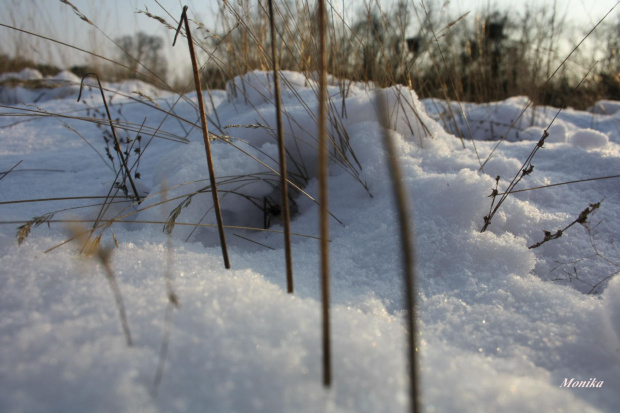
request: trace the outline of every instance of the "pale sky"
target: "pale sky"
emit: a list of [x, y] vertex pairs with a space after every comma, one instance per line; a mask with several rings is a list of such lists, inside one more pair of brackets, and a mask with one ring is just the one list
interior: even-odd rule
[[[187, 62], [187, 50], [177, 45], [173, 51], [171, 43], [173, 34], [159, 23], [134, 11], [147, 9], [152, 13], [163, 17], [174, 25], [173, 18], [167, 15], [158, 2], [177, 20], [184, 4], [190, 7], [190, 15], [211, 28], [214, 23], [213, 16], [217, 14], [217, 0], [122, 0], [69, 0], [83, 13], [100, 27], [105, 33], [114, 38], [141, 31], [162, 36], [170, 46], [167, 50], [170, 66], [174, 66], [175, 61]], [[0, 23], [11, 25], [43, 35], [90, 50], [94, 50], [113, 58], [114, 54], [105, 48], [112, 44], [100, 34], [92, 30], [91, 26], [79, 19], [68, 5], [62, 3], [58, 0], [0, 0], [3, 5], [3, 12], [0, 16]], [[8, 28], [0, 27], [0, 52], [12, 54], [19, 53], [43, 62], [53, 61], [56, 65], [65, 67], [85, 62], [86, 56], [66, 48], [58, 48], [43, 40], [36, 40], [29, 36], [18, 34]], [[556, 0], [555, 4], [559, 15], [566, 14], [569, 19], [582, 23], [584, 35], [618, 0]], [[513, 0], [454, 0], [449, 2], [447, 7], [454, 16], [470, 12], [468, 19], [496, 4], [500, 10], [521, 12], [527, 5], [547, 4], [553, 8], [554, 0], [531, 1]], [[346, 1], [348, 12], [355, 10], [355, 4], [363, 4], [363, 0]], [[610, 15], [610, 21], [617, 21], [620, 14], [620, 7]], [[335, 8], [342, 4], [342, 0], [334, 0]], [[388, 8], [390, 1], [381, 1]], [[426, 0], [426, 5], [430, 4], [433, 0]], [[417, 5], [420, 0], [413, 0]]]

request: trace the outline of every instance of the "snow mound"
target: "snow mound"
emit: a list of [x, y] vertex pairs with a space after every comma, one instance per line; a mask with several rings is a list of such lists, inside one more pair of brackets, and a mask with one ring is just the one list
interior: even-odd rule
[[43, 79], [42, 75], [37, 69], [26, 68], [21, 71], [17, 73], [4, 73], [0, 74], [0, 83], [8, 80], [36, 80]]
[[612, 115], [616, 113], [620, 110], [620, 102], [616, 101], [606, 100], [598, 100], [592, 107], [588, 109], [589, 112], [597, 114], [608, 115]]
[[605, 134], [598, 131], [589, 129], [579, 130], [573, 133], [569, 138], [569, 142], [574, 146], [579, 148], [588, 150], [599, 149], [604, 149], [608, 146], [609, 142], [609, 137]]
[[[82, 79], [69, 71], [62, 71], [53, 76], [43, 77], [39, 71], [32, 69], [25, 69], [18, 73], [5, 73], [0, 75], [0, 103], [8, 105], [39, 103], [71, 97], [77, 98]], [[138, 98], [142, 94], [152, 99], [162, 96], [166, 93], [146, 82], [135, 80], [113, 83], [109, 83], [101, 79], [103, 87], [112, 91], [112, 96], [115, 91]], [[97, 82], [88, 76], [84, 84], [92, 88], [98, 88]]]
[[80, 77], [69, 71], [64, 70], [53, 76], [47, 77], [50, 81], [61, 81], [69, 83], [78, 83], [81, 81]]

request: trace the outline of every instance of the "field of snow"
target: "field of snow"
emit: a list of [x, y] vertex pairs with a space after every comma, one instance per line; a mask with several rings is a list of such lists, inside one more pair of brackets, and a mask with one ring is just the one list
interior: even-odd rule
[[[76, 102], [80, 80], [67, 72], [47, 81], [32, 70], [0, 79], [0, 162], [0, 412], [402, 412], [408, 408], [408, 385], [398, 228], [374, 92], [360, 84], [351, 84], [345, 101], [337, 84], [330, 86], [333, 137], [339, 151], [332, 150], [330, 181], [333, 362], [333, 388], [322, 388], [318, 235], [316, 160], [316, 83], [299, 73], [283, 72], [283, 98], [289, 169], [305, 194], [295, 191], [292, 226], [295, 295], [286, 294], [282, 226], [276, 213], [270, 216], [269, 232], [240, 228], [226, 229], [232, 269], [224, 270], [209, 190], [205, 154], [192, 92], [187, 101], [139, 82], [106, 85], [111, 112], [133, 168], [142, 203], [133, 203], [114, 185], [119, 162], [111, 146], [109, 128], [102, 119], [104, 106], [97, 88], [85, 88], [82, 102]], [[620, 229], [620, 184], [616, 177], [519, 192], [508, 196], [482, 234], [498, 175], [500, 194], [507, 188], [556, 115], [557, 108], [531, 107], [517, 120], [528, 101], [523, 97], [481, 105], [418, 99], [414, 92], [397, 86], [389, 89], [392, 132], [412, 199], [416, 230], [422, 402], [426, 412], [516, 411], [615, 412], [620, 403], [620, 285], [620, 255], [613, 242]], [[223, 137], [212, 142], [225, 225], [263, 228], [263, 200], [278, 204], [277, 150], [271, 74], [254, 71], [228, 85], [228, 90], [205, 93], [211, 132]], [[534, 169], [514, 190], [616, 175], [620, 172], [620, 113], [615, 102], [601, 102], [606, 113], [563, 110], [549, 129], [549, 136], [533, 158]], [[134, 346], [127, 347], [113, 295], [101, 264], [79, 256], [78, 243], [61, 244], [71, 237], [66, 220], [83, 220], [86, 229], [99, 217], [117, 222], [97, 229], [103, 247], [112, 248], [111, 264], [123, 296]], [[533, 249], [527, 248], [575, 221], [586, 208], [600, 202], [585, 224], [574, 223], [562, 236]], [[21, 224], [45, 215], [42, 221], [18, 247], [16, 234]], [[169, 313], [165, 279], [168, 270], [181, 306]], [[565, 388], [561, 383], [569, 379], [602, 382], [602, 388]], [[170, 334], [161, 382], [153, 392], [163, 341]], [[118, 200], [101, 214], [102, 200], [113, 188]], [[178, 213], [169, 238], [163, 229], [172, 214]], [[55, 82], [47, 88], [32, 80]]]

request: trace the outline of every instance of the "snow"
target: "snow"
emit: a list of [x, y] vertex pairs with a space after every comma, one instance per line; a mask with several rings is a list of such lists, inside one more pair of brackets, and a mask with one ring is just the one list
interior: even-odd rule
[[[33, 104], [65, 98], [70, 99], [77, 98], [79, 91], [81, 79], [70, 71], [62, 71], [55, 75], [44, 77], [38, 70], [27, 68], [18, 73], [6, 73], [0, 74], [0, 104]], [[151, 99], [162, 95], [162, 91], [151, 85], [138, 80], [106, 84], [107, 88], [118, 93], [131, 94], [138, 90]], [[96, 81], [89, 77], [85, 79], [85, 84], [93, 87], [97, 87]]]
[[[86, 90], [82, 102], [76, 103], [78, 80], [65, 73], [55, 78], [72, 84], [50, 89], [46, 99], [34, 101], [43, 90], [4, 86], [2, 93], [15, 97], [0, 122], [0, 168], [4, 171], [23, 161], [0, 181], [0, 208], [5, 225], [0, 226], [0, 411], [221, 412], [348, 412], [407, 411], [408, 401], [404, 313], [397, 218], [391, 193], [375, 93], [369, 85], [351, 83], [344, 103], [339, 84], [334, 78], [328, 89], [337, 124], [329, 130], [346, 158], [332, 151], [330, 174], [330, 232], [334, 385], [329, 391], [322, 388], [318, 241], [316, 159], [316, 82], [300, 73], [282, 72], [284, 120], [291, 178], [305, 193], [295, 190], [292, 227], [295, 295], [286, 295], [282, 225], [273, 215], [269, 232], [230, 227], [226, 232], [232, 269], [224, 270], [213, 214], [202, 135], [193, 125], [199, 117], [189, 101], [180, 100], [173, 113], [189, 122], [163, 116], [178, 97], [141, 83], [103, 84], [109, 90], [122, 91], [109, 102], [113, 116], [134, 129], [129, 132], [119, 129], [119, 137], [134, 139], [141, 127], [138, 191], [145, 198], [139, 206], [128, 199], [111, 206], [104, 217], [124, 217], [103, 232], [101, 244], [114, 250], [111, 263], [123, 295], [134, 346], [127, 348], [113, 297], [102, 264], [79, 256], [75, 242], [46, 251], [70, 238], [65, 223], [41, 224], [18, 247], [15, 234], [20, 223], [56, 210], [53, 219], [95, 220], [100, 212], [99, 199], [48, 200], [44, 202], [6, 203], [18, 200], [107, 195], [116, 178], [102, 139], [107, 127], [69, 117], [103, 117], [102, 101], [98, 89]], [[448, 105], [460, 114], [458, 103], [419, 99], [414, 92], [402, 87], [389, 88], [390, 124], [413, 203], [416, 230], [422, 401], [426, 411], [517, 411], [614, 412], [620, 400], [617, 390], [620, 379], [620, 279], [615, 275], [620, 260], [613, 241], [620, 228], [618, 180], [605, 179], [516, 193], [507, 197], [485, 233], [479, 231], [489, 210], [496, 177], [500, 176], [498, 191], [504, 191], [547, 128], [550, 135], [531, 163], [536, 167], [515, 189], [616, 175], [620, 167], [620, 139], [617, 116], [566, 110], [549, 126], [558, 109], [529, 106], [525, 96], [482, 105], [466, 103], [456, 124], [446, 117]], [[263, 198], [279, 203], [277, 151], [271, 74], [253, 71], [229, 84], [227, 90], [205, 93], [211, 132], [228, 138], [211, 141], [225, 225], [263, 228]], [[167, 301], [165, 279], [170, 262], [173, 288], [182, 305], [171, 313], [169, 346], [157, 395], [152, 394], [166, 322]], [[588, 218], [589, 229], [575, 223], [560, 237], [532, 250], [527, 247], [543, 240], [545, 230], [554, 232], [571, 224], [588, 205], [602, 201], [599, 209]], [[564, 379], [605, 381], [602, 388], [560, 388]], [[172, 211], [181, 204], [170, 239], [162, 229]], [[55, 116], [23, 118], [26, 109]], [[156, 128], [173, 140], [150, 137]], [[480, 165], [497, 145], [495, 152], [480, 172]], [[153, 99], [157, 106], [140, 97], [136, 90]], [[128, 163], [133, 166], [138, 154], [132, 151]], [[72, 86], [72, 96], [57, 91]]]
[[588, 150], [589, 149], [607, 149], [609, 142], [609, 138], [606, 134], [599, 132], [595, 130], [588, 129], [582, 130], [584, 129], [573, 132], [569, 139], [570, 143], [574, 146]]
[[26, 68], [18, 73], [4, 73], [0, 74], [0, 82], [12, 79], [19, 80], [36, 80], [43, 79], [42, 75], [39, 71], [35, 69]]
[[620, 108], [620, 103], [616, 101], [606, 100], [605, 99], [597, 101], [595, 105], [588, 109], [588, 111], [593, 113], [602, 114], [612, 115], [616, 113]]

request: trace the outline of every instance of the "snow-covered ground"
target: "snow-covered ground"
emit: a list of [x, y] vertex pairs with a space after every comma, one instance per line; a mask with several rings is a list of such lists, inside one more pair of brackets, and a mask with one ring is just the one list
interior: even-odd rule
[[[12, 172], [0, 175], [0, 353], [0, 411], [13, 412], [252, 412], [400, 412], [408, 406], [403, 290], [398, 230], [374, 92], [359, 84], [351, 85], [344, 103], [339, 85], [330, 86], [334, 118], [331, 131], [340, 153], [333, 155], [330, 171], [332, 310], [334, 382], [330, 390], [322, 389], [318, 240], [316, 163], [316, 83], [297, 73], [284, 73], [283, 96], [289, 167], [305, 194], [296, 192], [292, 225], [295, 295], [286, 294], [282, 228], [276, 213], [270, 216], [270, 232], [230, 227], [226, 232], [232, 269], [224, 270], [216, 228], [182, 224], [214, 224], [204, 148], [194, 105], [177, 96], [136, 83], [103, 86], [122, 91], [109, 102], [113, 117], [132, 131], [119, 129], [119, 137], [134, 139], [129, 158], [143, 202], [138, 205], [126, 200], [112, 205], [102, 216], [121, 221], [100, 229], [102, 246], [114, 249], [110, 263], [122, 292], [134, 346], [126, 346], [115, 301], [102, 265], [79, 256], [76, 242], [58, 246], [69, 238], [68, 223], [41, 223], [18, 247], [16, 229], [26, 221], [55, 211], [50, 220], [91, 220], [83, 228], [91, 228], [100, 213], [102, 199], [57, 199], [108, 195], [119, 166], [113, 150], [108, 127], [79, 119], [105, 116], [98, 89], [85, 90], [82, 102], [76, 103], [79, 80], [65, 72], [62, 88], [4, 87], [0, 131], [0, 170]], [[616, 411], [620, 402], [620, 280], [620, 255], [613, 242], [620, 228], [619, 179], [598, 180], [515, 193], [502, 204], [485, 233], [480, 232], [490, 208], [497, 175], [500, 194], [514, 178], [558, 111], [553, 108], [531, 108], [508, 130], [528, 103], [523, 97], [482, 105], [452, 103], [453, 119], [446, 102], [419, 99], [406, 88], [390, 88], [391, 127], [412, 198], [416, 229], [422, 402], [426, 412], [467, 411]], [[270, 74], [254, 71], [227, 89], [206, 94], [212, 133], [229, 137], [212, 142], [225, 225], [263, 228], [263, 201], [278, 204], [277, 150]], [[620, 115], [564, 110], [553, 123], [545, 143], [533, 159], [534, 170], [514, 190], [618, 174], [620, 170]], [[168, 347], [157, 395], [152, 394], [166, 327], [167, 300], [165, 279], [170, 263], [174, 290], [182, 305], [171, 312]], [[588, 217], [587, 228], [577, 222], [560, 237], [531, 250], [527, 249], [578, 218], [581, 211], [600, 201], [600, 207]], [[562, 382], [573, 379], [598, 383], [601, 387], [565, 388]], [[178, 212], [170, 239], [162, 223]], [[16, 74], [26, 81], [37, 73]], [[106, 153], [106, 145], [115, 159], [113, 167]], [[43, 202], [11, 202], [32, 199], [51, 199]], [[174, 116], [164, 116], [174, 104]]]

